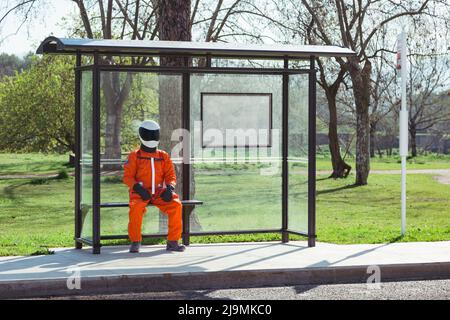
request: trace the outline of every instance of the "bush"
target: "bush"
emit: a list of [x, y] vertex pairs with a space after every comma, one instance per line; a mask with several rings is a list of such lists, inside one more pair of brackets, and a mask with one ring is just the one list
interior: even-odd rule
[[32, 185], [40, 185], [47, 184], [49, 183], [49, 179], [47, 178], [34, 178], [36, 179], [32, 179], [29, 183]]
[[108, 176], [103, 178], [102, 181], [105, 183], [112, 183], [110, 184], [122, 183], [122, 176], [114, 175], [116, 176]]
[[59, 171], [57, 177], [56, 175], [56, 179], [68, 179], [69, 177], [69, 176], [66, 170], [62, 169], [64, 170], [61, 170]]

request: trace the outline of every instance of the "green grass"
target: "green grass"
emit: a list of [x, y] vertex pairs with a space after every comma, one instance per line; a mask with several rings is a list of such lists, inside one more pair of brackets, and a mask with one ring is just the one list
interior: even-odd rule
[[[73, 169], [67, 167], [68, 158], [68, 154], [53, 154], [31, 153], [20, 154], [0, 153], [0, 175], [29, 174], [44, 173], [55, 173], [64, 168], [71, 172]], [[450, 168], [450, 155], [439, 155], [434, 154], [430, 155], [420, 155], [413, 159], [408, 160], [408, 169], [446, 169]], [[393, 156], [391, 157], [385, 157], [381, 158], [377, 157], [371, 159], [371, 169], [376, 170], [397, 170], [401, 169], [400, 156]], [[329, 155], [325, 154], [317, 154], [317, 170], [331, 170], [331, 165]], [[353, 158], [348, 158], [347, 162], [351, 165], [354, 171], [355, 165]], [[233, 167], [232, 164], [227, 166]]]
[[400, 230], [400, 176], [378, 174], [369, 176], [368, 186], [355, 187], [346, 180], [334, 180], [326, 179], [318, 181], [317, 214], [318, 241], [338, 243], [383, 243], [397, 241], [427, 241], [450, 240], [450, 187], [439, 183], [430, 175], [416, 174], [409, 174], [407, 178], [407, 235], [399, 240]]
[[49, 179], [46, 183], [38, 184], [33, 184], [31, 179], [0, 180], [0, 255], [27, 255], [46, 251], [48, 247], [67, 246], [71, 244], [70, 240], [73, 236], [74, 227], [73, 210], [74, 183], [73, 178], [63, 180]]
[[67, 166], [69, 158], [69, 156], [65, 154], [53, 154], [31, 153], [20, 154], [0, 153], [0, 175], [22, 175], [56, 173], [62, 169], [73, 170]]
[[[428, 155], [426, 156], [420, 155], [407, 161], [407, 169], [450, 169], [450, 155]], [[390, 157], [385, 157], [381, 158], [377, 157], [371, 159], [371, 170], [401, 170], [401, 161], [399, 156], [392, 156]], [[325, 155], [318, 154], [316, 157], [316, 162], [317, 170], [321, 171], [324, 170], [331, 170], [332, 168], [329, 156], [325, 154]], [[355, 158], [349, 158], [345, 161], [352, 166], [352, 171], [355, 171]]]
[[[450, 187], [436, 182], [431, 175], [408, 174], [408, 230], [405, 238], [399, 239], [400, 229], [400, 175], [373, 174], [369, 178], [369, 186], [353, 187], [354, 175], [345, 180], [333, 180], [319, 175], [317, 185], [317, 232], [319, 241], [338, 243], [383, 243], [395, 241], [427, 241], [450, 240]], [[48, 248], [73, 245], [74, 220], [73, 215], [74, 178], [61, 174], [59, 178], [44, 178], [0, 180], [0, 255], [26, 255], [48, 253]], [[205, 170], [196, 175], [196, 197], [206, 203], [197, 211], [203, 230], [279, 227], [281, 222], [280, 211], [280, 178], [276, 176], [261, 176], [255, 167], [242, 171], [233, 168], [219, 174]], [[15, 163], [11, 161], [6, 172], [26, 173], [26, 165], [36, 169], [36, 163], [41, 163], [42, 172], [56, 173], [65, 168], [66, 156], [54, 156], [32, 155], [26, 161], [27, 155], [20, 155]], [[304, 228], [306, 184], [304, 174], [295, 174], [290, 177], [290, 187], [293, 191], [290, 199], [291, 211], [290, 222], [297, 228]], [[127, 221], [127, 208], [102, 210], [102, 234], [126, 233]], [[103, 177], [102, 182], [102, 201], [127, 201], [126, 189], [118, 177]], [[260, 234], [216, 237], [192, 237], [193, 242], [251, 241], [280, 240], [279, 234]], [[152, 207], [147, 214], [144, 225], [144, 232], [156, 232], [158, 228], [158, 214]], [[162, 243], [163, 239], [148, 239], [145, 243]], [[1, 159], [13, 159], [12, 155], [0, 155]], [[126, 241], [114, 241], [109, 244], [126, 243]], [[298, 173], [302, 173], [302, 167], [295, 167]]]

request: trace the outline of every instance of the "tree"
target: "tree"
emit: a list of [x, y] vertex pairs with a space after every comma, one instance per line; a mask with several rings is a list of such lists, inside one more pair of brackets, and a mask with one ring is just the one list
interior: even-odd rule
[[[145, 2], [135, 1], [134, 5], [130, 3], [117, 0], [98, 0], [94, 10], [92, 3], [90, 6], [90, 13], [86, 8], [86, 1], [82, 0], [73, 0], [77, 5], [79, 9], [79, 13], [84, 29], [84, 34], [87, 38], [120, 39], [131, 38], [132, 40], [143, 39], [150, 33], [150, 39], [155, 38], [154, 8]], [[120, 74], [116, 72], [106, 72], [102, 74], [103, 78], [102, 85], [103, 94], [106, 104], [105, 149], [104, 157], [108, 159], [121, 159], [121, 131], [123, 115], [123, 106], [130, 93], [133, 79], [131, 73], [127, 73], [125, 79], [121, 79]], [[101, 58], [101, 63], [108, 64], [119, 64], [123, 62], [121, 58], [109, 56], [105, 56]], [[145, 64], [150, 60], [144, 59], [136, 59], [132, 58], [132, 64]], [[110, 169], [115, 170], [119, 165], [112, 164], [103, 166], [103, 169]]]
[[377, 133], [379, 125], [385, 117], [392, 113], [393, 110], [400, 105], [400, 101], [396, 97], [396, 82], [395, 68], [390, 62], [386, 52], [382, 51], [379, 57], [374, 57], [374, 62], [375, 66], [373, 71], [372, 82], [371, 102], [369, 111], [370, 113], [370, 156], [371, 158], [375, 157], [375, 151], [377, 148]]
[[446, 85], [450, 79], [448, 72], [449, 66], [449, 61], [445, 57], [435, 56], [415, 56], [410, 56], [409, 83], [408, 97], [409, 111], [409, 131], [411, 146], [411, 154], [413, 157], [417, 156], [417, 144], [416, 140], [418, 132], [423, 132], [443, 123], [450, 121], [450, 108], [443, 98]]
[[28, 68], [31, 64], [33, 55], [31, 52], [22, 58], [18, 57], [14, 54], [10, 55], [6, 53], [0, 53], [0, 80], [6, 76], [13, 76], [17, 72], [21, 72]]
[[346, 73], [345, 69], [340, 69], [334, 81], [330, 85], [327, 81], [326, 71], [321, 59], [317, 59], [317, 61], [320, 72], [318, 83], [324, 90], [327, 101], [329, 113], [328, 131], [329, 147], [333, 171], [330, 177], [335, 178], [345, 178], [350, 174], [351, 166], [346, 163], [342, 157], [340, 150], [340, 146], [337, 127], [338, 123], [337, 110], [337, 99], [336, 99], [340, 85], [344, 82], [344, 78]]
[[[161, 13], [158, 0], [149, 1], [139, 0], [132, 1], [124, 0], [70, 0], [78, 6], [78, 19], [75, 23], [73, 33], [79, 36], [89, 38], [115, 39], [152, 40], [159, 37], [161, 24], [157, 18], [158, 12]], [[106, 103], [105, 150], [104, 157], [110, 159], [120, 159], [121, 151], [121, 126], [123, 118], [122, 112], [124, 103], [130, 93], [133, 77], [128, 73], [124, 80], [118, 73], [102, 73], [102, 84], [103, 98]], [[207, 26], [205, 37], [207, 41], [218, 41], [219, 37], [232, 17], [240, 0], [236, 0], [227, 8], [223, 0], [219, 1], [208, 18], [209, 7], [212, 1], [204, 0], [196, 0], [192, 14], [187, 17], [186, 22], [189, 27], [189, 34], [193, 25], [198, 25], [203, 28]], [[7, 3], [4, 9], [6, 13], [0, 17], [0, 23], [11, 13], [21, 13], [23, 17], [22, 25], [33, 17], [32, 13], [38, 13], [47, 2], [44, 0], [16, 0]], [[120, 64], [125, 61], [117, 57], [101, 56], [101, 64]], [[136, 64], [142, 64], [154, 63], [152, 58], [134, 58], [127, 63]], [[170, 1], [178, 5], [189, 4], [189, 15], [190, 13], [190, 1]], [[170, 26], [175, 20], [167, 20], [166, 26]], [[117, 169], [114, 165], [109, 167], [107, 164], [104, 169]], [[179, 19], [181, 15], [169, 17]], [[160, 39], [164, 39], [164, 33]], [[199, 20], [195, 20], [198, 16]]]
[[[191, 41], [191, 12], [190, 14], [191, 4], [190, 0], [184, 1], [158, 0], [157, 5], [158, 32], [160, 40], [181, 41]], [[160, 104], [159, 104], [161, 132], [161, 145], [167, 150], [172, 150], [172, 148], [177, 142], [171, 140], [173, 131], [182, 127], [181, 118], [181, 92], [180, 83], [172, 77], [162, 77], [160, 81]], [[161, 58], [161, 66], [183, 67], [186, 63], [183, 58], [166, 56]]]
[[[369, 53], [371, 42], [379, 30], [388, 23], [403, 16], [411, 16], [423, 13], [430, 0], [418, 1], [410, 1], [407, 6], [390, 1], [386, 3], [373, 1], [354, 1], [352, 5], [342, 0], [335, 0], [332, 6], [326, 1], [313, 1], [302, 0], [302, 3], [308, 11], [311, 18], [314, 23], [313, 31], [324, 44], [330, 45], [338, 43], [355, 51], [357, 55], [344, 59], [337, 56], [336, 60], [342, 68], [348, 71], [350, 75], [355, 103], [356, 117], [356, 185], [366, 185], [370, 169], [370, 155], [369, 151], [370, 137], [370, 121], [369, 110], [372, 87], [371, 77], [373, 52]], [[325, 25], [324, 21], [328, 21], [333, 18], [335, 28]]]
[[[296, 43], [303, 42], [310, 44], [317, 44], [321, 39], [316, 39], [315, 35], [312, 31], [313, 24], [305, 9], [294, 1], [290, 0], [268, 0], [266, 1], [244, 1], [238, 11], [246, 16], [250, 17], [251, 21], [244, 21], [251, 27], [246, 29], [241, 29], [233, 34], [241, 39], [244, 37], [248, 40], [262, 41], [267, 38], [271, 41], [286, 43], [292, 42]], [[316, 59], [320, 73], [317, 82], [324, 91], [327, 100], [328, 110], [327, 114], [329, 146], [333, 171], [330, 177], [337, 178], [342, 178], [347, 177], [350, 172], [351, 168], [344, 160], [341, 154], [340, 145], [337, 130], [337, 119], [336, 98], [340, 86], [343, 82], [346, 72], [339, 72], [339, 68], [335, 68], [332, 64], [325, 62], [327, 59]], [[335, 75], [334, 79], [331, 75]]]
[[74, 80], [73, 67], [74, 60], [69, 57], [57, 57], [47, 56], [42, 59], [36, 58], [29, 69], [10, 77], [5, 77], [0, 84], [0, 111], [2, 115], [0, 119], [0, 150], [11, 151], [22, 151], [65, 152], [70, 149], [73, 153], [75, 149], [74, 132], [74, 101], [73, 86], [68, 84], [73, 84]]
[[[221, 0], [214, 4], [212, 12], [210, 8], [212, 1], [208, 0], [196, 0], [191, 15], [191, 2], [178, 0], [129, 1], [121, 0], [71, 0], [77, 5], [79, 13], [78, 18], [73, 27], [73, 33], [81, 37], [90, 38], [148, 40], [158, 39], [163, 40], [178, 40], [191, 41], [191, 28], [195, 26], [205, 31], [205, 41], [221, 41], [229, 21], [237, 25], [238, 5], [242, 0], [233, 0], [229, 6]], [[106, 110], [105, 139], [105, 152], [104, 157], [108, 159], [120, 159], [121, 153], [124, 105], [132, 92], [134, 77], [129, 73], [124, 76], [116, 72], [111, 73], [102, 73], [102, 104]], [[176, 91], [177, 85], [173, 86], [173, 82], [170, 76], [161, 76], [160, 81], [159, 95], [160, 109], [159, 119], [162, 130], [161, 147], [170, 151], [173, 144], [171, 140], [173, 130], [181, 128], [181, 108], [173, 108], [180, 105], [180, 101], [176, 101], [180, 96]], [[157, 63], [151, 58], [132, 58], [131, 61], [111, 56], [101, 56], [100, 64], [118, 64], [127, 63], [143, 65]], [[16, 0], [9, 11], [19, 8], [23, 10], [30, 9], [45, 0]], [[184, 65], [184, 60], [162, 57], [160, 65]], [[118, 165], [103, 165], [103, 169], [117, 169]], [[182, 184], [181, 177], [177, 193]], [[194, 222], [193, 228], [197, 227]], [[24, 21], [28, 19], [25, 15]], [[195, 214], [190, 215], [195, 218]]]
[[[329, 117], [328, 126], [328, 130], [329, 150], [330, 152], [333, 171], [330, 177], [335, 178], [345, 178], [350, 174], [351, 168], [344, 160], [341, 154], [337, 125], [338, 127], [337, 104], [336, 100], [340, 86], [344, 83], [344, 79], [346, 75], [346, 71], [343, 67], [337, 70], [330, 70], [330, 67], [327, 67], [321, 59], [316, 59], [319, 71], [319, 76], [317, 81], [324, 91], [327, 100]], [[306, 29], [306, 38], [308, 43], [313, 45], [317, 43], [317, 40], [312, 31], [315, 22], [312, 19]], [[329, 74], [337, 74], [333, 81], [327, 80], [330, 78]], [[333, 65], [331, 68], [336, 69]]]
[[[159, 76], [159, 120], [161, 128], [161, 139], [160, 144], [163, 150], [170, 151], [178, 141], [172, 141], [172, 133], [177, 129], [182, 128], [182, 103], [181, 84], [179, 77], [163, 76]], [[183, 41], [191, 41], [191, 15], [190, 11], [191, 7], [191, 1], [155, 0], [154, 5], [157, 9], [158, 32], [160, 40]], [[167, 57], [161, 57], [160, 66], [182, 67], [186, 65], [184, 58], [166, 56]], [[175, 165], [178, 183], [176, 187], [176, 191], [180, 196], [182, 193], [182, 186], [181, 165]], [[159, 220], [159, 230], [164, 231], [167, 227], [167, 216], [160, 211]], [[193, 228], [199, 228], [196, 224]]]

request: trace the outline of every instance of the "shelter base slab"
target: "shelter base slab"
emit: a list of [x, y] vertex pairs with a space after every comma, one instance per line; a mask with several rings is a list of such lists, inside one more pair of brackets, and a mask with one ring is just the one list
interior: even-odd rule
[[311, 249], [304, 241], [292, 241], [288, 243], [273, 242], [245, 243], [193, 244], [183, 253], [166, 252], [165, 246], [143, 246], [139, 254], [128, 253], [128, 246], [103, 246], [101, 255], [92, 255], [90, 247], [81, 250], [66, 248], [57, 248], [54, 255], [32, 256], [0, 257], [0, 298], [18, 298], [57, 295], [83, 295], [105, 293], [159, 291], [272, 286], [308, 284], [366, 282], [373, 273], [374, 267], [379, 269], [381, 282], [420, 279], [450, 279], [450, 242], [404, 243], [379, 244], [341, 245], [319, 243]]

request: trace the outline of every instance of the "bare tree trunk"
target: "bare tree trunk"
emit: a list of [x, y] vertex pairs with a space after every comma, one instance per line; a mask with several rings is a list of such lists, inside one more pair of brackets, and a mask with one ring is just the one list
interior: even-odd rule
[[369, 118], [368, 113], [363, 110], [359, 110], [357, 113], [357, 128], [356, 151], [356, 178], [355, 185], [367, 185], [367, 181], [370, 169], [369, 143]]
[[411, 142], [411, 155], [412, 157], [416, 157], [417, 155], [417, 143], [416, 139], [417, 131], [416, 126], [413, 122], [412, 125], [410, 122], [409, 129], [410, 136]]
[[[319, 83], [324, 90], [326, 96], [329, 112], [329, 122], [328, 129], [329, 147], [333, 171], [330, 177], [335, 178], [346, 178], [349, 174], [352, 168], [343, 160], [341, 155], [337, 129], [337, 113], [336, 98], [340, 85], [344, 80], [344, 76], [346, 72], [345, 68], [341, 68], [334, 82], [330, 85], [328, 83], [325, 74], [325, 70], [321, 60], [317, 59], [318, 66], [320, 71], [320, 79]], [[312, 42], [311, 38], [309, 42]]]
[[[182, 127], [182, 91], [178, 78], [171, 76], [160, 76], [159, 85], [159, 113], [160, 117], [161, 137], [160, 146], [169, 153], [179, 141], [171, 141], [173, 131]], [[183, 41], [191, 41], [191, 24], [190, 20], [191, 0], [159, 0], [157, 17], [158, 21], [159, 36], [160, 40]], [[166, 56], [168, 57], [161, 57], [161, 66], [167, 66], [178, 67], [192, 64], [189, 59], [187, 62], [184, 58]], [[182, 191], [182, 184], [181, 165], [176, 165], [177, 181], [176, 191], [181, 197]], [[160, 212], [159, 223], [159, 231], [167, 230], [167, 216]], [[199, 230], [202, 229], [194, 212], [191, 214], [192, 230]], [[193, 178], [192, 176], [191, 187], [191, 191], [193, 191]]]
[[[120, 131], [122, 119], [122, 105], [108, 104], [107, 103], [106, 110], [105, 140], [105, 150], [104, 159], [119, 160], [121, 156]], [[103, 170], [115, 170], [120, 168], [120, 164], [103, 164]], [[109, 89], [104, 90], [105, 95], [110, 95]]]
[[371, 122], [370, 125], [370, 157], [373, 158], [375, 157], [376, 133], [376, 124], [375, 122]]
[[334, 178], [345, 178], [350, 174], [351, 168], [342, 158], [340, 151], [340, 147], [338, 138], [337, 125], [337, 115], [336, 100], [336, 96], [331, 93], [326, 93], [329, 109], [329, 131], [328, 129], [329, 147], [330, 151], [333, 170], [331, 177]]
[[[104, 94], [106, 114], [105, 135], [105, 151], [104, 158], [109, 159], [120, 160], [121, 156], [121, 128], [123, 115], [122, 114], [124, 102], [128, 97], [131, 89], [132, 75], [128, 74], [122, 86], [119, 73], [106, 72], [102, 74], [102, 87]], [[120, 170], [122, 164], [118, 163], [119, 164], [107, 164], [103, 165], [103, 170]]]
[[370, 132], [369, 109], [371, 85], [370, 80], [371, 68], [371, 64], [369, 60], [366, 60], [363, 68], [361, 70], [358, 57], [351, 57], [348, 64], [353, 86], [353, 91], [355, 99], [356, 111], [356, 129], [357, 133], [356, 142], [356, 176], [355, 185], [367, 185], [368, 176], [370, 171], [370, 155], [369, 150], [370, 140], [369, 142]]

